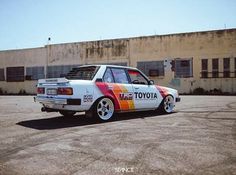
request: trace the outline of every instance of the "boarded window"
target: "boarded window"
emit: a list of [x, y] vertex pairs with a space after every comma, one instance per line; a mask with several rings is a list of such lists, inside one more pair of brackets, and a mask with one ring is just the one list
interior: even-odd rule
[[201, 66], [202, 70], [201, 75], [202, 78], [208, 78], [208, 59], [202, 59], [201, 62]]
[[3, 68], [1, 69], [0, 70], [0, 81], [5, 81], [5, 77], [4, 70]]
[[219, 59], [217, 58], [213, 59], [212, 60], [212, 77], [214, 78], [218, 78], [219, 76]]
[[62, 65], [58, 66], [48, 66], [47, 73], [47, 78], [54, 78], [65, 77], [72, 69], [73, 68], [77, 67], [79, 65], [67, 65], [65, 66]]
[[230, 77], [230, 58], [224, 58], [223, 61], [223, 66], [224, 70], [223, 71], [223, 75], [225, 78]]
[[24, 67], [7, 67], [6, 71], [7, 77], [6, 77], [8, 82], [13, 82], [24, 81]]
[[175, 77], [178, 78], [186, 78], [191, 77], [193, 76], [192, 63], [192, 58], [190, 59], [176, 59], [175, 62]]
[[34, 80], [43, 79], [44, 77], [44, 67], [27, 67], [26, 70], [26, 74], [25, 79], [28, 80]]
[[145, 75], [150, 76], [164, 76], [164, 61], [148, 61], [144, 62], [137, 62], [137, 68], [142, 71]]

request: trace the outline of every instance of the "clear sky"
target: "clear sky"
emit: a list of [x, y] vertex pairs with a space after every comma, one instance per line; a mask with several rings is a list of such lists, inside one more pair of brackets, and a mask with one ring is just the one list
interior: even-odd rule
[[52, 38], [50, 44], [64, 43], [95, 40], [134, 37], [139, 36], [156, 35], [175, 33], [189, 32], [211, 30], [230, 28], [236, 28], [236, 0], [0, 0], [0, 50], [29, 48], [36, 47], [41, 47], [47, 44], [48, 37]]

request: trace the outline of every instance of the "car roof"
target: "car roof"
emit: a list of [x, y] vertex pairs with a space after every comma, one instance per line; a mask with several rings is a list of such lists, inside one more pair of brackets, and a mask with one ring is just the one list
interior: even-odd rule
[[119, 65], [105, 64], [98, 65], [96, 64], [91, 64], [87, 65], [82, 65], [77, 67], [86, 67], [95, 66], [110, 67], [119, 68], [123, 68], [136, 70], [138, 69], [134, 67], [124, 66]]

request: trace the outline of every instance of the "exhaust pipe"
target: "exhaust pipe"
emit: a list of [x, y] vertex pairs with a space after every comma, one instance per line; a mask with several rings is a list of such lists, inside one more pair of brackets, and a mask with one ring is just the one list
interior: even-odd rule
[[59, 111], [54, 109], [43, 107], [41, 109], [42, 112], [57, 112]]
[[41, 109], [41, 112], [45, 112], [46, 110], [45, 106], [44, 108], [43, 106]]

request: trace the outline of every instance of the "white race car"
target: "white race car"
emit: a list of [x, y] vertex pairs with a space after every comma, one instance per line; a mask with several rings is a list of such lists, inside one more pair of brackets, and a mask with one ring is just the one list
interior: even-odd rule
[[136, 68], [120, 66], [106, 65], [86, 65], [71, 69], [65, 78], [39, 79], [37, 87], [37, 95], [34, 99], [43, 105], [40, 111], [53, 112], [59, 112], [64, 116], [72, 116], [77, 112], [85, 111], [87, 115], [93, 116], [103, 121], [111, 119], [115, 112], [124, 112], [135, 111], [154, 110], [158, 109], [168, 114], [172, 112], [176, 102], [180, 101], [179, 95], [177, 90], [165, 87], [154, 85], [153, 81], [148, 79], [141, 71]]

